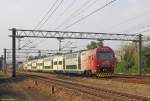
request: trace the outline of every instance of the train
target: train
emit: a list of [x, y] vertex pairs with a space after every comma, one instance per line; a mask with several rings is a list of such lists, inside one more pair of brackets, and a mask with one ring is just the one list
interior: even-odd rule
[[94, 49], [88, 50], [86, 50], [74, 52], [60, 54], [57, 54], [43, 58], [31, 60], [31, 61], [24, 62], [22, 66], [23, 70], [30, 71], [35, 71], [48, 72], [52, 71], [53, 72], [70, 73], [73, 73], [82, 74], [86, 76], [97, 75], [98, 75], [102, 73], [113, 73], [114, 71], [115, 66], [116, 62], [116, 58], [114, 52], [111, 48], [107, 46], [102, 46], [104, 47], [99, 47]]

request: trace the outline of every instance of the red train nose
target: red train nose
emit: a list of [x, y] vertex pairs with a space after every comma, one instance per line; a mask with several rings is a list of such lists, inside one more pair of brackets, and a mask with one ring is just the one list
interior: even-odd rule
[[110, 61], [106, 60], [108, 61], [103, 61], [101, 64], [102, 68], [104, 65], [104, 67], [108, 67], [111, 66], [111, 61]]

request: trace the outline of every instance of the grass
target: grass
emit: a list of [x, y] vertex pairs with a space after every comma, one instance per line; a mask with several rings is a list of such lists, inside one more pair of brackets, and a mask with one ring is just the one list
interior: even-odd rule
[[142, 68], [142, 73], [145, 74], [150, 74], [150, 67], [146, 67]]
[[[134, 74], [138, 74], [138, 65], [135, 65], [130, 68], [127, 68], [126, 64], [128, 64], [124, 61], [122, 61], [118, 63], [114, 71], [117, 75], [118, 73], [130, 75]], [[150, 67], [143, 67], [142, 70], [142, 74], [150, 74]]]
[[10, 77], [10, 74], [9, 73], [5, 74], [4, 72], [0, 71], [0, 78]]

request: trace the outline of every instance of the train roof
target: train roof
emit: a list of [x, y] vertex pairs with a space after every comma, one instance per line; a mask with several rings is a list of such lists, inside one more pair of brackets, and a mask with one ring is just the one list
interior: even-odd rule
[[105, 46], [97, 48], [94, 50], [99, 51], [113, 51], [112, 48], [111, 48], [107, 46]]

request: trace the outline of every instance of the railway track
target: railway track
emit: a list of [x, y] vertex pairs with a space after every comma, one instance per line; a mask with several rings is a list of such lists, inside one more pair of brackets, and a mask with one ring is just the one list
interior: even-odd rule
[[[109, 80], [121, 82], [130, 83], [143, 84], [150, 85], [150, 76], [144, 75], [141, 76], [137, 75], [111, 75], [113, 76], [103, 77], [99, 78], [94, 76], [90, 77], [85, 77], [83, 78], [88, 78], [86, 79], [90, 78], [98, 80], [100, 79], [101, 80], [107, 80], [105, 79]], [[69, 77], [75, 77], [82, 78], [84, 77], [82, 76], [72, 75]]]
[[130, 76], [132, 75], [115, 75], [110, 78], [110, 79], [114, 81], [124, 82], [131, 83], [144, 84], [150, 85], [150, 76], [141, 75], [143, 76], [136, 75]]
[[74, 91], [80, 92], [88, 95], [91, 96], [95, 97], [97, 99], [104, 99], [110, 101], [150, 101], [150, 99], [146, 97], [134, 95], [120, 92], [118, 92], [111, 90], [101, 87], [94, 87], [84, 84], [78, 83], [80, 82], [75, 82], [68, 80], [64, 80], [56, 78], [53, 78], [45, 76], [32, 73], [28, 74], [30, 73], [23, 73], [25, 76], [33, 79], [38, 81], [42, 81], [46, 83], [50, 83], [49, 84], [57, 87], [58, 86], [65, 88], [70, 89]]
[[[98, 79], [103, 80], [107, 80], [105, 79], [119, 82], [129, 83], [133, 83], [140, 84], [150, 85], [150, 76], [148, 75], [141, 75], [143, 76], [135, 75], [121, 75], [123, 74], [119, 75], [117, 74], [116, 76], [116, 74], [111, 76], [111, 77], [98, 78], [94, 76], [90, 77], [87, 77], [79, 75], [75, 75], [73, 74], [69, 75], [57, 73], [54, 74], [60, 74], [58, 75], [62, 76], [66, 78], [70, 77], [71, 79], [72, 77], [75, 78], [73, 77], [80, 79], [85, 78], [89, 79], [88, 78], [96, 79], [94, 80], [100, 80]], [[50, 74], [48, 73], [42, 73], [40, 72], [41, 75], [43, 75], [43, 74], [48, 76]]]
[[[101, 78], [95, 77], [97, 76], [87, 77], [79, 75], [72, 74], [68, 75], [64, 74], [56, 73], [54, 74], [59, 74], [61, 76], [68, 78], [69, 75], [70, 78], [74, 77], [79, 79], [84, 78], [88, 78], [86, 79], [91, 78], [97, 80], [101, 79], [102, 80], [107, 80], [105, 79], [119, 82], [130, 83], [143, 84], [150, 85], [150, 75], [140, 75], [142, 76], [136, 75], [126, 75], [120, 74], [122, 75], [119, 74], [115, 75], [117, 74], [107, 77]], [[39, 74], [42, 75], [44, 74], [44, 76], [47, 75], [48, 77], [49, 73], [41, 73]]]

